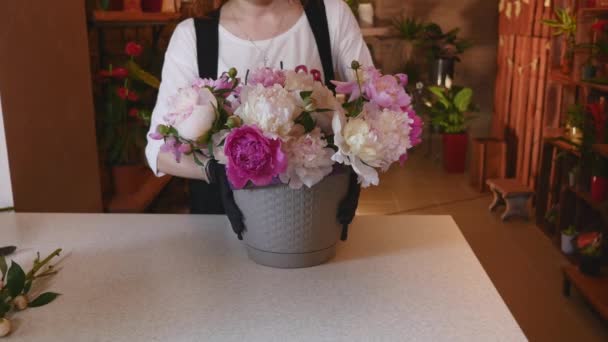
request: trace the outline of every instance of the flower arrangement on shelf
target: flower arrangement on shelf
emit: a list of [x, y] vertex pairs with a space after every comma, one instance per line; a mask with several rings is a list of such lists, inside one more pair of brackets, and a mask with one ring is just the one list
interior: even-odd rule
[[333, 171], [335, 163], [352, 167], [363, 187], [379, 184], [378, 170], [385, 171], [395, 162], [405, 162], [410, 149], [421, 142], [422, 122], [411, 107], [410, 97], [403, 88], [407, 85], [407, 75], [383, 75], [376, 69], [361, 66], [355, 61], [352, 65], [357, 81], [349, 82], [334, 82], [337, 93], [348, 98], [344, 104], [321, 82], [321, 72], [301, 66], [293, 70], [258, 69], [247, 75], [243, 84], [233, 68], [217, 80], [197, 80], [189, 87], [181, 89], [173, 99], [168, 113], [151, 138], [164, 140], [163, 150], [173, 152], [177, 161], [185, 154], [194, 157], [199, 164], [202, 155], [213, 158], [225, 166], [228, 179], [233, 188], [240, 189], [250, 186], [265, 186], [277, 182], [288, 184], [291, 188], [312, 187]]
[[572, 67], [575, 45], [576, 47], [576, 42], [575, 38], [577, 29], [577, 21], [576, 16], [568, 6], [564, 8], [557, 8], [554, 10], [556, 19], [547, 19], [543, 20], [544, 24], [552, 28], [553, 28], [553, 36], [564, 36], [564, 47], [561, 58], [560, 63], [561, 72], [564, 74], [570, 74]]
[[588, 275], [595, 276], [600, 273], [601, 260], [603, 244], [603, 234], [594, 230], [593, 232], [580, 233], [576, 239], [576, 246], [580, 256], [579, 268], [581, 272]]
[[98, 144], [102, 161], [111, 176], [104, 177], [104, 186], [115, 195], [132, 194], [145, 180], [144, 175], [148, 172], [145, 165], [144, 150], [146, 143], [146, 134], [150, 124], [152, 109], [156, 100], [156, 96], [160, 83], [159, 79], [151, 73], [144, 70], [140, 62], [151, 68], [156, 67], [158, 56], [135, 42], [129, 42], [125, 45], [124, 53], [128, 58], [118, 66], [110, 64], [108, 68], [99, 71], [96, 79], [98, 85], [95, 98], [97, 117], [97, 130]]
[[[8, 335], [13, 328], [10, 318], [14, 311], [21, 311], [27, 308], [41, 307], [54, 301], [60, 294], [52, 292], [45, 292], [32, 297], [30, 292], [39, 279], [45, 278], [56, 274], [59, 271], [50, 263], [52, 259], [60, 255], [62, 249], [57, 249], [45, 258], [41, 260], [39, 252], [33, 263], [31, 270], [26, 274], [19, 264], [14, 261], [10, 262], [10, 268], [4, 256], [0, 254], [0, 337]], [[28, 298], [35, 298], [31, 300]]]
[[125, 53], [129, 58], [123, 66], [117, 67], [110, 65], [108, 69], [99, 71], [98, 79], [103, 89], [98, 98], [98, 112], [102, 113], [99, 126], [100, 146], [103, 152], [105, 163], [111, 165], [125, 165], [143, 162], [142, 151], [145, 146], [145, 136], [150, 123], [151, 113], [151, 108], [155, 94], [160, 82], [156, 77], [146, 72], [134, 60], [143, 53], [143, 47], [136, 43], [130, 42], [125, 45]]

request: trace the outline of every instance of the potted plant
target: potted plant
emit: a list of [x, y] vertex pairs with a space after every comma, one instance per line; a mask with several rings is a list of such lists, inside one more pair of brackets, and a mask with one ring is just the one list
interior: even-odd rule
[[602, 234], [599, 232], [589, 232], [585, 233], [582, 233], [577, 237], [576, 242], [577, 248], [580, 254], [579, 269], [582, 273], [591, 276], [596, 276], [600, 274], [601, 259], [603, 242], [602, 239]]
[[466, 114], [477, 110], [472, 101], [473, 92], [471, 88], [461, 87], [455, 86], [451, 88], [445, 88], [432, 86], [427, 89], [435, 98], [431, 101], [426, 101], [426, 104], [429, 109], [432, 124], [439, 127], [442, 133], [443, 151], [443, 161], [444, 169], [450, 173], [463, 173], [465, 170], [468, 141], [467, 127], [469, 122], [472, 118]]
[[[404, 59], [406, 62], [406, 67], [407, 69], [407, 64], [412, 62], [411, 57], [414, 55], [413, 50], [418, 44], [422, 33], [425, 27], [425, 24], [417, 19], [412, 17], [401, 17], [399, 18], [394, 18], [392, 22], [392, 26], [398, 33], [400, 38], [404, 41], [403, 48]], [[406, 72], [410, 78], [410, 82], [412, 79], [411, 71], [419, 68], [416, 66]]]
[[190, 87], [178, 89], [168, 113], [149, 138], [164, 141], [162, 149], [173, 152], [176, 162], [184, 158], [190, 158], [207, 171], [203, 173], [220, 186], [223, 204], [237, 237], [244, 240], [250, 259], [265, 265], [286, 268], [314, 266], [327, 261], [335, 254], [338, 239], [347, 240], [348, 227], [354, 216], [361, 188], [379, 184], [379, 171], [386, 170], [394, 163], [407, 161], [408, 150], [421, 143], [422, 122], [411, 106], [411, 97], [406, 92], [407, 74], [383, 75], [379, 70], [362, 67], [356, 60], [351, 65], [354, 80], [349, 82], [334, 81], [336, 93], [349, 100], [344, 104], [323, 84], [318, 70], [300, 66], [293, 70], [262, 68], [246, 73], [242, 79], [233, 67], [216, 80], [196, 79]]
[[556, 224], [559, 210], [559, 206], [558, 204], [554, 204], [545, 214], [545, 218], [546, 222], [552, 225]]
[[543, 23], [553, 28], [553, 36], [564, 36], [564, 49], [561, 57], [560, 64], [561, 72], [565, 74], [570, 74], [572, 67], [574, 52], [574, 48], [576, 44], [575, 39], [577, 28], [577, 23], [576, 16], [572, 13], [570, 8], [566, 7], [567, 8], [556, 8], [555, 13], [556, 19], [549, 19], [543, 20]]
[[574, 247], [573, 241], [578, 233], [575, 226], [574, 225], [570, 225], [567, 229], [561, 231], [561, 249], [563, 253], [568, 255], [573, 254], [575, 250]]
[[135, 192], [141, 183], [142, 177], [147, 171], [144, 163], [143, 152], [146, 142], [146, 134], [150, 125], [151, 111], [159, 81], [152, 75], [146, 72], [135, 62], [135, 58], [141, 55], [143, 48], [138, 44], [131, 42], [125, 48], [125, 52], [130, 58], [123, 66], [115, 68], [111, 64], [107, 70], [100, 70], [98, 80], [100, 81], [102, 90], [97, 98], [99, 116], [98, 131], [104, 164], [110, 167], [113, 184], [113, 193], [121, 195]]
[[567, 132], [573, 142], [578, 143], [582, 142], [583, 130], [585, 122], [585, 116], [586, 112], [584, 106], [579, 104], [574, 104], [569, 106], [567, 110], [566, 124]]
[[455, 63], [460, 61], [460, 55], [473, 46], [469, 40], [462, 39], [458, 37], [460, 31], [459, 27], [445, 33], [437, 23], [429, 23], [424, 26], [418, 40], [420, 45], [429, 52], [429, 58], [432, 63], [430, 81], [438, 86], [444, 86], [449, 87], [454, 79]]

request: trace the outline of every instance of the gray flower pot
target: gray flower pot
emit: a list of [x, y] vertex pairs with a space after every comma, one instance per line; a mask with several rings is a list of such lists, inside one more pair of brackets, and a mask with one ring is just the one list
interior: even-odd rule
[[242, 235], [250, 258], [257, 263], [271, 267], [286, 268], [297, 268], [315, 266], [323, 263], [334, 257], [341, 230], [337, 217], [339, 203], [348, 193], [349, 173], [338, 173], [326, 177], [319, 183], [311, 188], [304, 187], [299, 190], [292, 190], [286, 185], [279, 185], [234, 191], [235, 201], [243, 213], [246, 230]]

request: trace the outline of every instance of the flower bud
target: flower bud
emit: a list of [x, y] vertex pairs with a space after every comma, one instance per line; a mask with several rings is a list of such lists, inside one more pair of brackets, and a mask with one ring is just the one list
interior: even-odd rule
[[360, 68], [360, 63], [358, 61], [354, 60], [353, 60], [351, 64], [351, 68], [354, 70], [356, 70]]
[[10, 333], [11, 329], [11, 323], [8, 319], [4, 318], [0, 318], [0, 337], [2, 337], [6, 336]]
[[230, 68], [228, 72], [228, 76], [231, 78], [235, 78], [237, 76], [237, 72], [236, 68], [232, 67], [233, 68]]
[[163, 135], [164, 136], [168, 134], [169, 132], [169, 127], [165, 125], [158, 125], [157, 128], [157, 132]]
[[26, 309], [28, 305], [28, 301], [26, 297], [23, 295], [19, 295], [13, 299], [13, 304], [16, 309], [21, 311], [22, 310]]
[[233, 128], [240, 127], [242, 123], [242, 120], [237, 116], [231, 116], [227, 119], [226, 126], [229, 128]]

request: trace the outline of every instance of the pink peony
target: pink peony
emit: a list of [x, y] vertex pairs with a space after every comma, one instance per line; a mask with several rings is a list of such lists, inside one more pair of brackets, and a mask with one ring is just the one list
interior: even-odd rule
[[271, 87], [276, 84], [283, 86], [285, 85], [286, 76], [282, 70], [275, 70], [265, 67], [267, 68], [260, 68], [254, 71], [249, 75], [248, 84], [253, 85], [261, 84], [264, 87]]
[[281, 149], [281, 140], [267, 138], [260, 129], [254, 126], [242, 126], [244, 127], [234, 129], [227, 137], [225, 142], [224, 151], [227, 158], [227, 177], [234, 188], [241, 189], [245, 187], [250, 179], [256, 186], [264, 186], [270, 184], [275, 177], [284, 172], [287, 168], [288, 161], [286, 156]]
[[407, 114], [412, 121], [410, 125], [410, 141], [412, 146], [416, 146], [422, 142], [423, 120], [416, 114], [414, 110], [410, 108], [407, 112]]
[[371, 80], [365, 84], [365, 92], [369, 98], [371, 103], [378, 105], [382, 109], [398, 110], [409, 107], [411, 103], [411, 98], [405, 91], [404, 87], [400, 83], [394, 76], [389, 75], [385, 75], [377, 79]]

